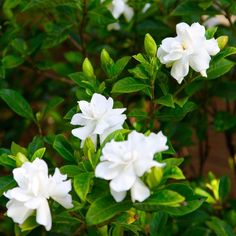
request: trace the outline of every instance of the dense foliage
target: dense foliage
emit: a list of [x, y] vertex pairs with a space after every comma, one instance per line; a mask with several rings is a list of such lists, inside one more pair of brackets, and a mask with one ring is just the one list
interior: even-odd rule
[[[236, 145], [235, 145], [236, 117], [236, 4], [234, 0], [143, 0], [115, 1], [108, 0], [5, 0], [0, 2], [1, 7], [0, 49], [1, 48], [0, 77], [0, 235], [217, 235], [218, 236], [236, 235], [236, 203], [231, 190], [234, 187], [229, 176], [217, 176], [211, 172], [205, 178], [202, 171], [209, 155], [209, 133], [220, 132], [223, 138], [221, 142], [226, 142], [230, 154], [223, 157], [228, 158], [232, 173], [236, 174]], [[45, 226], [44, 217], [35, 216], [41, 208], [34, 202], [29, 216], [22, 224], [16, 224], [5, 214], [10, 207], [9, 199], [17, 199], [20, 195], [14, 193], [23, 175], [30, 185], [26, 192], [19, 192], [28, 197], [22, 200], [26, 204], [29, 196], [36, 199], [41, 190], [36, 191], [30, 179], [39, 178], [46, 194], [39, 202], [50, 206], [53, 227]], [[188, 55], [184, 65], [181, 60], [191, 41], [181, 30], [176, 33], [176, 27], [181, 21], [191, 26], [195, 21], [207, 27], [203, 38], [192, 32], [197, 43], [193, 42], [194, 56]], [[121, 176], [118, 163], [124, 170], [132, 159], [132, 165], [138, 165], [137, 160], [142, 160], [143, 168], [136, 168], [136, 173], [124, 175], [133, 177], [132, 184], [128, 186], [129, 179], [124, 179], [124, 188], [111, 183], [116, 176]], [[194, 166], [195, 161], [185, 149], [199, 145], [198, 166]], [[180, 42], [182, 53], [176, 55], [176, 44], [166, 47], [163, 39], [173, 37], [171, 40], [178, 44]], [[103, 167], [113, 162], [110, 156], [114, 158], [120, 154], [121, 161], [115, 163], [118, 169], [109, 166], [103, 174]], [[185, 75], [172, 72], [177, 56]], [[190, 178], [183, 170], [193, 165], [197, 175]], [[82, 137], [81, 130], [71, 131], [82, 126], [86, 127], [86, 134]], [[114, 2], [124, 2], [124, 8], [115, 8]], [[95, 101], [94, 95], [102, 94], [98, 103]], [[108, 176], [109, 168], [118, 173]], [[211, 42], [211, 46], [204, 46], [206, 42]], [[24, 174], [16, 174], [24, 169]], [[41, 163], [41, 169], [35, 163]]]

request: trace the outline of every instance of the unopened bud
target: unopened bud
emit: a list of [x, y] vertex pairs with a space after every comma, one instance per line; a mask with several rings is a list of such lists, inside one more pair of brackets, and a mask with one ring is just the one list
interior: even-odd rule
[[155, 57], [157, 52], [157, 46], [155, 41], [150, 34], [146, 34], [145, 37], [144, 44], [145, 50], [148, 55], [152, 57]]
[[94, 70], [92, 65], [88, 58], [85, 58], [85, 59], [82, 66], [83, 72], [87, 74], [87, 75], [92, 77], [93, 75], [94, 77]]
[[228, 41], [228, 36], [221, 36], [217, 38], [217, 42], [219, 47], [221, 50], [227, 45]]

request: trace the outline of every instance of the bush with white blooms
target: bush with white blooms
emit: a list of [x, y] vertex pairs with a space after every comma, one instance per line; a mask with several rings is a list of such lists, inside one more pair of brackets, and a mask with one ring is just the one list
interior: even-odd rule
[[[0, 134], [1, 142], [0, 155], [0, 235], [59, 235], [89, 236], [158, 235], [162, 236], [193, 235], [232, 236], [235, 232], [235, 203], [228, 201], [230, 190], [230, 179], [226, 176], [219, 178], [210, 172], [207, 178], [202, 175], [209, 151], [209, 130], [223, 133], [232, 156], [234, 146], [232, 141], [236, 126], [234, 109], [235, 81], [233, 76], [236, 48], [227, 46], [228, 41], [233, 44], [226, 27], [205, 28], [204, 21], [228, 1], [177, 1], [157, 1], [108, 0], [76, 1], [7, 1], [3, 2], [4, 16], [0, 42], [3, 46], [0, 68], [0, 81], [1, 111], [5, 132]], [[233, 29], [235, 23], [231, 17], [231, 4], [221, 12], [230, 21], [229, 30]], [[199, 161], [190, 159], [192, 145], [199, 145]], [[226, 101], [227, 110], [217, 110], [217, 97]], [[192, 164], [199, 162], [199, 177]], [[196, 13], [186, 16], [187, 10], [196, 9]], [[33, 20], [31, 11], [37, 14]], [[232, 157], [231, 166], [236, 168]]]

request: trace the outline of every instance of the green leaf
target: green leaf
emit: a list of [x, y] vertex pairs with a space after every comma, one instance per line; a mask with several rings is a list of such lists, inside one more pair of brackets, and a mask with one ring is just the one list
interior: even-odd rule
[[62, 157], [66, 160], [72, 162], [74, 162], [74, 159], [73, 150], [69, 142], [67, 141], [63, 135], [57, 135], [53, 143], [53, 147], [61, 156]]
[[82, 201], [85, 201], [90, 188], [91, 183], [94, 174], [92, 173], [86, 172], [88, 173], [82, 173], [75, 176], [74, 179], [73, 184], [75, 191]]
[[171, 178], [172, 179], [181, 180], [185, 179], [185, 177], [181, 169], [176, 166], [170, 167], [166, 166], [168, 167], [164, 168], [164, 170], [163, 179], [167, 179]]
[[128, 117], [135, 117], [141, 119], [145, 119], [146, 117], [147, 119], [148, 113], [140, 109], [133, 109], [128, 115]]
[[14, 68], [20, 65], [24, 62], [24, 59], [22, 57], [15, 55], [8, 55], [4, 57], [3, 56], [2, 63], [4, 67], [4, 68], [9, 69]]
[[222, 112], [217, 112], [214, 119], [214, 129], [219, 132], [223, 132], [224, 131], [229, 130], [234, 127], [236, 126], [236, 122], [235, 115], [231, 114], [227, 112], [221, 111]]
[[174, 108], [175, 107], [174, 102], [173, 95], [169, 94], [165, 94], [167, 95], [161, 97], [157, 99], [157, 103], [165, 106]]
[[230, 192], [231, 188], [231, 182], [229, 177], [227, 176], [223, 176], [220, 178], [219, 189], [219, 194], [221, 201], [224, 201], [226, 199]]
[[19, 152], [25, 155], [26, 157], [28, 154], [28, 153], [27, 149], [19, 145], [14, 142], [12, 142], [11, 145], [11, 151], [12, 155], [17, 155], [18, 152], [19, 154]]
[[[144, 64], [138, 65], [134, 68], [128, 70], [135, 78], [147, 80], [149, 79], [149, 75], [144, 66], [145, 64], [147, 68], [149, 65], [150, 67], [150, 65], [146, 63]], [[151, 68], [150, 69], [151, 71]]]
[[96, 82], [95, 77], [91, 77], [86, 74], [87, 73], [81, 72], [77, 72], [75, 73], [69, 74], [69, 78], [72, 80], [78, 85], [83, 88], [90, 89], [93, 91], [96, 91]]
[[26, 42], [21, 38], [16, 38], [12, 40], [11, 44], [13, 48], [22, 54], [22, 55], [27, 54], [27, 50], [28, 48]]
[[0, 197], [2, 196], [4, 192], [16, 186], [16, 182], [14, 180], [12, 176], [2, 176], [4, 177], [0, 177]]
[[207, 69], [207, 78], [205, 79], [212, 80], [210, 79], [215, 79], [225, 74], [232, 69], [232, 68], [235, 64], [235, 62], [223, 58], [218, 61], [214, 63], [213, 62], [209, 69], [208, 71]]
[[116, 215], [122, 212], [126, 211], [132, 207], [132, 203], [129, 201], [116, 202], [111, 196], [106, 196], [98, 199], [93, 202], [87, 212], [86, 217], [86, 221], [88, 225], [95, 225], [100, 224], [112, 218]]
[[30, 231], [39, 226], [39, 225], [36, 221], [36, 216], [34, 215], [30, 216], [20, 225], [20, 227], [22, 232], [29, 231]]
[[0, 155], [0, 165], [6, 167], [15, 168], [16, 166], [16, 165], [15, 161], [11, 158], [9, 157], [7, 153], [4, 153]]
[[169, 108], [165, 107], [159, 111], [158, 110], [155, 114], [158, 120], [160, 121], [164, 121], [177, 122], [181, 120], [190, 112], [196, 109], [197, 107], [195, 103], [189, 101], [187, 102], [186, 102], [182, 108], [178, 106], [175, 106], [175, 108]]
[[123, 57], [116, 61], [112, 68], [113, 70], [114, 77], [115, 75], [116, 77], [119, 76], [124, 69], [130, 60], [132, 58], [128, 56], [124, 56], [126, 57]]
[[138, 203], [134, 203], [134, 207], [140, 210], [147, 211], [157, 211], [162, 210], [162, 207], [165, 206], [169, 206], [174, 208], [180, 206], [180, 204], [184, 202], [185, 198], [185, 197], [176, 192], [171, 190], [164, 189], [156, 192], [152, 195], [146, 200], [142, 202]]
[[211, 217], [211, 221], [207, 221], [206, 223], [209, 228], [212, 229], [217, 236], [235, 236], [235, 234], [233, 230], [230, 225], [228, 225], [225, 221], [221, 220], [216, 217]]
[[46, 148], [41, 148], [37, 150], [36, 150], [33, 155], [31, 159], [31, 161], [33, 161], [37, 158], [40, 158], [40, 160], [43, 156], [46, 150]]
[[35, 121], [35, 120], [32, 109], [31, 108], [27, 101], [17, 92], [13, 90], [9, 89], [0, 89], [0, 96], [8, 105], [11, 109], [19, 115], [21, 116]]
[[111, 92], [114, 93], [130, 93], [139, 91], [147, 88], [150, 87], [150, 86], [146, 84], [139, 80], [135, 79], [131, 77], [127, 77], [120, 80], [114, 84]]
[[208, 28], [205, 33], [206, 38], [209, 39], [213, 38], [215, 33], [216, 33], [218, 27], [210, 27], [212, 28]]
[[216, 61], [229, 56], [232, 55], [236, 54], [236, 47], [226, 47], [226, 48], [219, 52], [213, 59], [215, 61]]
[[80, 166], [78, 165], [67, 165], [63, 166], [60, 168], [60, 172], [63, 174], [65, 174], [69, 177], [71, 178], [76, 176], [77, 175], [82, 172], [85, 172], [85, 170], [83, 166], [82, 165], [82, 163], [79, 164], [81, 164]]

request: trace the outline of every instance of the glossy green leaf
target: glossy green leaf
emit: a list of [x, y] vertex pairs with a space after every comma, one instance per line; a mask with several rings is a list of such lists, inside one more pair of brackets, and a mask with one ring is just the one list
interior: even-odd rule
[[125, 78], [124, 78], [115, 83], [112, 89], [112, 93], [130, 93], [135, 92], [146, 89], [146, 88], [150, 87], [150, 86], [146, 84], [139, 80], [135, 79], [131, 77], [127, 77]]
[[16, 182], [14, 180], [12, 176], [2, 176], [4, 177], [0, 177], [0, 196], [2, 196], [4, 192], [16, 186]]
[[31, 108], [28, 102], [22, 96], [22, 95], [15, 91], [10, 89], [0, 89], [0, 98], [2, 98], [8, 105], [11, 109], [19, 115], [26, 118], [33, 120], [35, 120], [32, 109]]
[[73, 150], [70, 144], [65, 138], [63, 135], [57, 135], [53, 143], [53, 147], [61, 156], [63, 158], [68, 161], [73, 162], [74, 160]]
[[4, 67], [4, 68], [9, 69], [14, 68], [20, 65], [24, 62], [24, 59], [22, 57], [15, 55], [8, 55], [4, 57], [3, 56], [2, 63]]
[[87, 214], [86, 215], [86, 221], [88, 225], [95, 225], [100, 224], [112, 218], [116, 215], [122, 212], [126, 211], [132, 207], [132, 203], [129, 201], [116, 202], [111, 196], [107, 196], [99, 198], [98, 199], [94, 201], [88, 210]]
[[75, 176], [74, 179], [73, 184], [75, 191], [82, 201], [85, 201], [86, 199], [86, 197], [89, 191], [91, 182], [93, 178], [93, 173], [86, 172], [88, 173], [81, 173]]
[[43, 157], [46, 150], [46, 148], [41, 148], [37, 150], [36, 150], [33, 155], [31, 159], [31, 161], [33, 161], [37, 158], [41, 158], [40, 159]]
[[185, 198], [185, 197], [174, 191], [170, 190], [163, 189], [156, 192], [143, 202], [138, 203], [134, 203], [134, 207], [140, 210], [147, 211], [155, 211], [162, 210], [162, 207], [167, 206], [173, 207], [174, 208], [180, 206], [180, 204], [184, 202]]
[[157, 103], [165, 106], [174, 108], [175, 107], [174, 102], [173, 96], [170, 94], [166, 94], [166, 95], [161, 97], [157, 99]]

